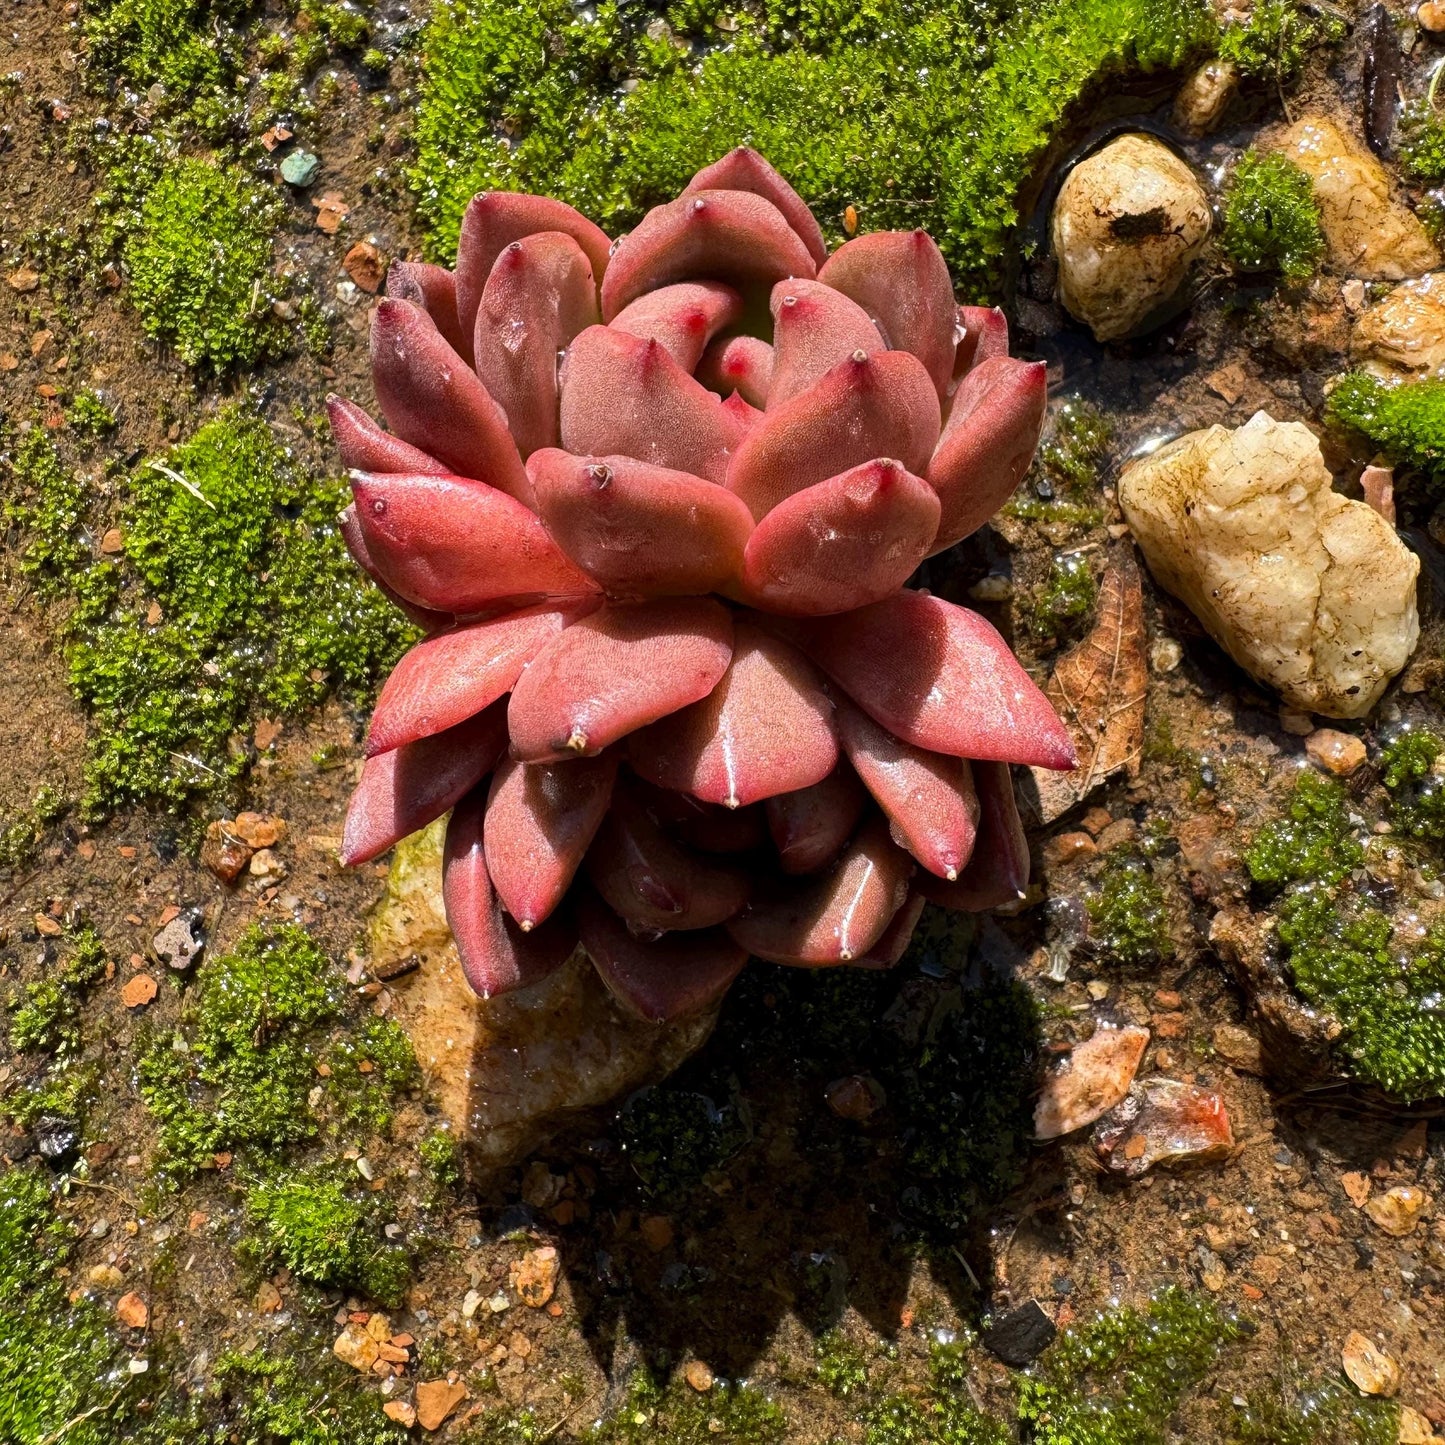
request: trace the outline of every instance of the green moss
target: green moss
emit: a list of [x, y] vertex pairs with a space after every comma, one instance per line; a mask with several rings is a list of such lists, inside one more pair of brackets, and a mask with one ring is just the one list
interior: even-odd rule
[[1143, 1308], [1122, 1307], [1081, 1326], [1065, 1331], [1039, 1364], [1018, 1379], [1020, 1419], [1032, 1428], [1031, 1440], [1042, 1445], [1164, 1445], [1169, 1419], [1191, 1391], [1212, 1377], [1223, 1349], [1246, 1333], [1243, 1326], [1206, 1297], [1170, 1287]]
[[868, 1372], [864, 1352], [849, 1340], [840, 1329], [832, 1329], [817, 1338], [814, 1345], [815, 1367], [819, 1381], [831, 1394], [843, 1398], [866, 1389], [868, 1382]]
[[1146, 861], [1116, 851], [1107, 855], [1097, 893], [1087, 901], [1093, 934], [1106, 954], [1120, 962], [1133, 965], [1168, 957], [1173, 951], [1163, 890]]
[[1397, 830], [1416, 838], [1445, 842], [1445, 742], [1428, 730], [1412, 729], [1401, 733], [1388, 744], [1381, 754], [1381, 779], [1391, 796], [1393, 824]]
[[396, 1096], [419, 1085], [421, 1075], [411, 1043], [405, 1031], [392, 1020], [369, 1018], [353, 1033], [345, 1034], [326, 1056], [331, 1072], [327, 1085], [342, 1121], [378, 1135], [389, 1128]]
[[1303, 770], [1296, 779], [1283, 817], [1261, 827], [1244, 852], [1244, 861], [1254, 882], [1270, 888], [1301, 881], [1317, 881], [1327, 884], [1337, 883], [1362, 862], [1363, 851], [1349, 820], [1346, 796], [1342, 787], [1312, 770]]
[[1098, 499], [1100, 471], [1106, 463], [1113, 436], [1108, 419], [1089, 402], [1074, 396], [1051, 408], [1039, 449], [1023, 483], [1004, 507], [1006, 514], [1022, 521], [1054, 523], [1075, 528], [1087, 528], [1101, 524], [1105, 515]]
[[1393, 1400], [1363, 1396], [1339, 1377], [1307, 1380], [1287, 1376], [1245, 1396], [1245, 1403], [1233, 1406], [1229, 1439], [1236, 1445], [1394, 1445], [1399, 1435], [1399, 1404]]
[[1393, 929], [1386, 915], [1315, 885], [1301, 885], [1284, 899], [1276, 916], [1276, 931], [1296, 988], [1307, 1001], [1334, 1015], [1345, 1030], [1340, 1046], [1357, 1076], [1405, 1099], [1433, 1097], [1445, 1092], [1445, 930], [1435, 929], [1415, 954], [1405, 955], [1393, 945]]
[[1244, 21], [1229, 24], [1219, 42], [1220, 56], [1235, 63], [1244, 75], [1282, 85], [1296, 79], [1311, 51], [1320, 46], [1338, 44], [1346, 34], [1345, 22], [1333, 13], [1293, 0], [1259, 0]]
[[219, 1355], [212, 1375], [216, 1415], [231, 1426], [227, 1433], [210, 1438], [233, 1440], [250, 1445], [394, 1445], [406, 1439], [406, 1433], [382, 1414], [376, 1398], [328, 1361], [321, 1365], [308, 1355], [303, 1363], [293, 1354], [284, 1356], [260, 1350], [244, 1353], [231, 1350]]
[[1445, 381], [1429, 380], [1391, 384], [1363, 372], [1354, 372], [1341, 379], [1328, 396], [1325, 415], [1331, 425], [1358, 433], [1392, 461], [1418, 472], [1437, 487], [1445, 484]]
[[622, 1148], [634, 1174], [649, 1196], [661, 1202], [677, 1202], [698, 1185], [709, 1171], [719, 1168], [747, 1141], [748, 1125], [732, 1102], [720, 1107], [706, 1095], [664, 1083], [643, 1090], [629, 1098], [619, 1117]]
[[461, 1147], [454, 1134], [446, 1129], [436, 1129], [421, 1141], [419, 1148], [420, 1159], [437, 1189], [451, 1189], [460, 1184], [463, 1177], [463, 1161]]
[[287, 333], [270, 308], [280, 294], [272, 268], [272, 238], [285, 213], [280, 201], [237, 168], [197, 158], [181, 158], [168, 167], [144, 196], [135, 228], [124, 243], [123, 254], [130, 276], [130, 293], [147, 334], [172, 346], [187, 364], [218, 371], [251, 366], [286, 349]]
[[1276, 273], [1288, 283], [1301, 283], [1314, 276], [1326, 245], [1311, 178], [1287, 157], [1277, 154], [1258, 155], [1252, 148], [1238, 161], [1227, 192], [1221, 246], [1227, 256], [1240, 270]]
[[1005, 1422], [986, 1416], [973, 1405], [967, 1386], [967, 1346], [962, 1342], [936, 1343], [930, 1348], [929, 1394], [921, 1400], [900, 1394], [890, 1395], [870, 1409], [865, 1418], [865, 1445], [1009, 1445], [1015, 1434]]
[[241, 774], [248, 760], [239, 743], [255, 717], [289, 713], [317, 704], [332, 691], [366, 693], [415, 633], [358, 571], [345, 553], [333, 520], [347, 499], [344, 482], [305, 476], [254, 409], [239, 403], [224, 410], [163, 459], [143, 464], [128, 481], [119, 519], [124, 557], [95, 561], [86, 540], [86, 498], [81, 482], [61, 465], [52, 445], [32, 431], [10, 465], [14, 480], [5, 513], [21, 536], [20, 565], [41, 597], [72, 602], [63, 648], [71, 687], [91, 716], [84, 808], [93, 816], [130, 802], [182, 803], [193, 795], [223, 789]]
[[65, 410], [66, 421], [73, 431], [85, 437], [98, 437], [113, 430], [117, 424], [117, 415], [98, 393], [83, 387], [74, 396]]
[[248, 1252], [268, 1262], [280, 1261], [297, 1277], [316, 1286], [353, 1289], [384, 1304], [398, 1303], [411, 1277], [411, 1264], [406, 1252], [385, 1242], [374, 1195], [357, 1196], [336, 1165], [322, 1164], [289, 1173], [257, 1179], [250, 1187], [246, 1202], [247, 1217], [256, 1231]]
[[27, 984], [19, 994], [12, 996], [9, 1006], [9, 1036], [12, 1049], [45, 1052], [63, 1063], [79, 1054], [81, 1047], [80, 1010], [89, 991], [104, 974], [107, 957], [98, 935], [91, 928], [82, 926], [71, 931], [66, 940], [65, 955], [45, 979]]
[[49, 784], [43, 784], [38, 790], [29, 809], [0, 827], [0, 869], [17, 869], [28, 863], [33, 856], [47, 828], [65, 814], [70, 805], [60, 790]]
[[627, 1397], [611, 1417], [581, 1434], [580, 1439], [588, 1445], [649, 1445], [660, 1440], [672, 1445], [706, 1445], [715, 1441], [725, 1445], [775, 1445], [786, 1438], [786, 1418], [780, 1408], [757, 1389], [720, 1382], [702, 1396], [680, 1381], [665, 1386], [662, 1378], [644, 1365], [633, 1374]]
[[1086, 557], [1080, 553], [1071, 553], [1053, 559], [1047, 579], [1028, 597], [1024, 612], [1030, 631], [1040, 638], [1062, 638], [1078, 630], [1079, 624], [1091, 617], [1098, 594], [1098, 582]]
[[1408, 103], [1401, 114], [1398, 152], [1401, 171], [1411, 181], [1422, 186], [1434, 186], [1445, 182], [1445, 120], [1429, 98]]
[[1017, 216], [1016, 194], [1079, 95], [1110, 77], [1177, 66], [1208, 50], [1216, 33], [1206, 6], [1194, 0], [1072, 0], [1013, 13], [989, 0], [956, 0], [937, 7], [896, 0], [760, 2], [732, 10], [728, 33], [717, 30], [715, 6], [676, 5], [669, 12], [675, 40], [648, 33], [651, 12], [605, 1], [580, 13], [568, 0], [447, 0], [429, 23], [414, 185], [434, 255], [449, 255], [467, 199], [483, 188], [539, 190], [567, 199], [614, 233], [634, 223], [645, 207], [676, 195], [693, 171], [741, 142], [757, 146], [795, 184], [837, 241], [846, 205], [855, 206], [866, 229], [926, 227], [974, 291], [996, 279]]

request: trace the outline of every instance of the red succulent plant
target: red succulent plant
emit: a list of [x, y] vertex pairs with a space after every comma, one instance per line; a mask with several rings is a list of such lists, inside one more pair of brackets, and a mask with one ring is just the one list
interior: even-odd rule
[[791, 187], [756, 152], [740, 148], [706, 169], [617, 243], [565, 203], [510, 192], [477, 195], [463, 221], [455, 271], [416, 262], [393, 265], [370, 334], [375, 390], [389, 433], [351, 403], [332, 398], [331, 423], [354, 489], [341, 526], [356, 561], [429, 632], [398, 664], [375, 704], [362, 776], [345, 821], [344, 861], [362, 863], [449, 810], [443, 882], [448, 917], [470, 984], [484, 996], [527, 985], [559, 966], [580, 943], [619, 1002], [644, 1017], [670, 1018], [718, 999], [750, 955], [792, 965], [889, 967], [901, 957], [925, 901], [978, 910], [1018, 897], [1029, 870], [1009, 765], [1073, 766], [1070, 736], [995, 629], [975, 612], [903, 585], [923, 560], [974, 532], [1014, 490], [1036, 447], [1045, 405], [1044, 367], [1011, 358], [1001, 312], [957, 305], [943, 255], [925, 232], [863, 234], [829, 254], [817, 222]]

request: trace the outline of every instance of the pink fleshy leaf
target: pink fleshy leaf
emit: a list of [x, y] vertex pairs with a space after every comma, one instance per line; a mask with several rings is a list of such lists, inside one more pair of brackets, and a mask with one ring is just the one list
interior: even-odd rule
[[463, 337], [472, 338], [482, 293], [497, 257], [508, 244], [542, 232], [560, 232], [572, 238], [587, 256], [599, 285], [608, 266], [611, 243], [599, 228], [573, 208], [553, 198], [517, 193], [492, 191], [475, 195], [469, 203], [460, 228], [455, 278], [458, 318]]
[[625, 788], [619, 787], [586, 858], [587, 877], [611, 909], [624, 919], [634, 933], [643, 934], [710, 928], [734, 916], [746, 903], [750, 886], [747, 875], [734, 865], [695, 852], [669, 836]]
[[341, 861], [348, 867], [371, 860], [442, 815], [494, 768], [506, 749], [505, 709], [500, 703], [450, 729], [366, 760], [349, 804], [343, 831]]
[[471, 369], [444, 339], [429, 316], [408, 301], [386, 298], [372, 312], [370, 345], [373, 377], [378, 402], [396, 436], [422, 448], [457, 475], [476, 479], [530, 506], [530, 486], [504, 413]]
[[851, 962], [851, 967], [882, 971], [891, 969], [899, 963], [906, 952], [927, 901], [921, 893], [911, 892], [876, 943], [863, 955]]
[[821, 267], [827, 259], [827, 247], [820, 227], [808, 206], [786, 180], [756, 151], [748, 147], [738, 147], [716, 161], [698, 171], [685, 189], [684, 194], [702, 190], [737, 190], [751, 192], [761, 196], [775, 205], [805, 245], [817, 266]]
[[539, 927], [526, 931], [505, 915], [488, 871], [484, 849], [485, 789], [477, 788], [458, 804], [448, 824], [443, 862], [443, 898], [447, 919], [468, 984], [480, 997], [487, 998], [531, 985], [550, 975], [566, 961], [578, 943], [576, 924], [565, 912], [555, 913]]
[[428, 453], [386, 432], [359, 406], [339, 396], [330, 395], [326, 402], [332, 434], [345, 469], [382, 473], [422, 475], [426, 474], [447, 475], [448, 469]]
[[959, 306], [957, 310], [958, 338], [954, 356], [952, 386], [953, 392], [969, 371], [987, 360], [1009, 354], [1009, 328], [1003, 311], [999, 307]]
[[797, 492], [779, 503], [758, 523], [745, 548], [740, 596], [768, 612], [795, 615], [821, 615], [845, 612], [894, 594], [928, 554], [939, 524], [940, 504], [933, 488], [892, 460], [879, 458]]
[[632, 232], [618, 241], [601, 287], [603, 321], [610, 321], [638, 296], [674, 282], [707, 279], [768, 285], [790, 276], [814, 277], [817, 267], [807, 247], [775, 204], [754, 193], [737, 190], [697, 190], [652, 209]]
[[694, 475], [657, 466], [625, 456], [578, 456], [551, 448], [533, 454], [527, 464], [544, 524], [563, 551], [609, 593], [620, 598], [707, 594], [738, 577], [753, 519], [744, 504], [727, 490]]
[[663, 346], [684, 371], [693, 373], [710, 341], [721, 330], [736, 323], [743, 314], [743, 297], [735, 290], [719, 282], [679, 282], [640, 296], [620, 312], [609, 325], [643, 340], [655, 340]]
[[1029, 883], [1030, 861], [1028, 845], [1016, 801], [1010, 768], [1007, 763], [975, 761], [972, 766], [980, 807], [980, 822], [973, 856], [956, 881], [948, 882], [929, 875], [919, 875], [918, 886], [927, 898], [943, 907], [966, 911], [980, 911], [1021, 900]]
[[940, 416], [937, 396], [921, 363], [907, 352], [893, 351], [870, 354], [858, 351], [827, 373], [816, 385], [765, 414], [764, 420], [741, 440], [727, 469], [726, 485], [746, 502], [757, 520], [794, 493], [877, 457], [896, 457], [910, 472], [921, 473], [938, 439]]
[[818, 280], [854, 299], [877, 323], [889, 348], [911, 352], [924, 364], [940, 399], [949, 391], [955, 362], [957, 309], [947, 265], [934, 239], [921, 229], [908, 232], [876, 232], [856, 237], [837, 249], [819, 273]]
[[407, 301], [427, 312], [448, 344], [470, 365], [472, 359], [470, 335], [463, 335], [457, 312], [455, 275], [444, 267], [417, 261], [400, 261], [392, 264], [387, 273], [385, 292], [387, 296]]
[[582, 943], [609, 992], [626, 1012], [658, 1024], [698, 1013], [720, 1001], [747, 962], [747, 954], [720, 928], [662, 937], [652, 942], [637, 939], [596, 895], [585, 889], [577, 898], [576, 909]]
[[473, 346], [477, 375], [504, 412], [513, 438], [524, 459], [540, 447], [555, 446], [559, 440], [558, 357], [578, 333], [598, 320], [596, 289], [590, 264], [576, 242], [559, 232], [544, 232], [509, 244], [501, 251], [486, 282], [476, 318]]
[[996, 630], [976, 613], [923, 592], [907, 590], [851, 613], [816, 619], [775, 619], [773, 629], [802, 647], [866, 712], [895, 735], [921, 748], [960, 757], [996, 759], [1058, 769], [1073, 768], [1077, 760], [1069, 733]]
[[351, 502], [337, 517], [338, 529], [351, 557], [385, 595], [415, 623], [431, 633], [452, 625], [454, 621], [452, 614], [434, 611], [417, 606], [403, 598], [386, 584], [369, 553], [356, 513], [355, 504]]
[[457, 477], [375, 475], [356, 472], [351, 479], [357, 517], [370, 557], [389, 587], [419, 606], [460, 615], [476, 614], [504, 599], [539, 599], [555, 596], [584, 596], [598, 589], [557, 548], [538, 517], [523, 504], [492, 488]]
[[602, 821], [611, 799], [618, 764], [615, 753], [592, 759], [574, 759], [560, 764], [528, 764], [506, 759], [497, 769], [490, 784], [484, 833], [486, 864], [495, 888], [509, 914], [525, 933], [545, 921], [561, 903]]
[[767, 342], [748, 335], [719, 338], [711, 343], [700, 360], [696, 369], [697, 381], [727, 399], [739, 398], [756, 408], [764, 408], [769, 396], [775, 349]]
[[743, 434], [750, 430], [761, 421], [765, 413], [747, 401], [740, 391], [735, 390], [723, 400], [723, 409], [730, 413], [738, 423]]
[[629, 779], [629, 787], [642, 802], [647, 811], [664, 830], [700, 852], [725, 854], [749, 852], [767, 843], [766, 817], [760, 805], [733, 809], [703, 802], [690, 794], [654, 785], [634, 773]]
[[793, 396], [811, 387], [835, 366], [859, 350], [869, 354], [886, 349], [882, 337], [866, 311], [848, 297], [821, 282], [795, 279], [780, 282], [773, 288], [770, 303], [774, 326], [773, 337], [774, 360], [767, 396], [767, 407], [774, 409]]
[[907, 897], [914, 862], [892, 842], [884, 819], [874, 816], [846, 848], [834, 868], [822, 878], [791, 881], [769, 899], [760, 899], [726, 925], [731, 936], [753, 955], [776, 963], [813, 967], [845, 964], [865, 956], [875, 947]]
[[571, 347], [562, 371], [560, 422], [563, 448], [578, 455], [627, 455], [671, 470], [689, 472], [713, 482], [721, 482], [741, 432], [737, 422], [722, 406], [720, 399], [679, 367], [665, 347], [604, 325], [582, 331]]
[[512, 689], [523, 668], [549, 639], [556, 636], [576, 614], [541, 605], [480, 622], [467, 624], [434, 635], [413, 646], [398, 662], [381, 690], [372, 717], [366, 744], [367, 755], [374, 755], [444, 730], [490, 706]]
[[574, 756], [593, 756], [636, 729], [708, 695], [725, 672], [732, 653], [733, 625], [729, 611], [716, 601], [700, 598], [607, 605], [566, 629], [531, 662], [513, 690], [508, 717], [514, 756], [526, 761], [554, 761]]
[[834, 768], [838, 755], [831, 702], [813, 665], [792, 647], [740, 619], [735, 625], [734, 651], [727, 672], [709, 696], [630, 736], [627, 756], [635, 772], [659, 786], [690, 793], [702, 801], [734, 808], [816, 784]]
[[1011, 495], [1033, 459], [1043, 425], [1046, 401], [1046, 366], [1005, 356], [988, 359], [972, 369], [960, 384], [936, 450], [924, 474], [941, 499], [942, 516], [932, 552], [938, 553], [979, 529]]
[[929, 752], [899, 740], [847, 699], [838, 700], [839, 738], [855, 771], [890, 821], [893, 839], [931, 873], [951, 880], [957, 877], [973, 853], [980, 809], [968, 760]]
[[841, 760], [832, 773], [814, 786], [768, 799], [765, 805], [769, 831], [784, 874], [815, 873], [834, 861], [851, 838], [867, 806], [868, 794], [847, 760]]

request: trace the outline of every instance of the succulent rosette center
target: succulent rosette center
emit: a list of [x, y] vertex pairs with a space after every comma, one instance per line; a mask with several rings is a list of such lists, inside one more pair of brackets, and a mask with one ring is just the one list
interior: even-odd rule
[[530, 984], [582, 946], [621, 1005], [648, 1018], [673, 1018], [717, 1000], [750, 956], [798, 966], [891, 966], [902, 955], [925, 900], [975, 910], [1016, 898], [1028, 878], [1009, 765], [1073, 766], [1068, 733], [993, 626], [974, 612], [904, 585], [922, 561], [976, 531], [1013, 491], [1036, 448], [1046, 402], [1043, 367], [1011, 358], [1000, 312], [957, 305], [945, 259], [925, 232], [863, 234], [831, 252], [804, 202], [757, 153], [743, 148], [712, 164], [617, 243], [556, 199], [502, 192], [475, 196], [463, 221], [455, 269], [398, 262], [372, 319], [371, 354], [376, 395], [389, 431], [346, 400], [331, 399], [331, 420], [356, 499], [341, 521], [353, 557], [429, 634], [403, 657], [380, 693], [344, 831], [344, 860], [360, 864], [450, 810], [443, 881], [447, 914], [470, 984], [484, 996]]

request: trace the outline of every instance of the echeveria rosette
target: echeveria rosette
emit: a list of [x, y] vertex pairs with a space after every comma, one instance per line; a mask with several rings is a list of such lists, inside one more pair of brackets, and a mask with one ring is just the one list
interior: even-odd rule
[[1016, 487], [1037, 446], [1045, 406], [1044, 367], [1011, 358], [1000, 312], [957, 305], [942, 254], [924, 232], [864, 234], [830, 254], [804, 202], [758, 154], [742, 148], [708, 167], [616, 244], [563, 202], [507, 192], [476, 196], [463, 221], [456, 270], [409, 262], [394, 265], [371, 325], [374, 386], [389, 432], [347, 401], [331, 400], [331, 422], [355, 492], [341, 527], [356, 560], [428, 633], [398, 664], [375, 705], [363, 773], [345, 821], [344, 861], [362, 863], [449, 810], [443, 883], [448, 916], [471, 986], [487, 996], [543, 978], [581, 944], [620, 1003], [646, 1018], [674, 1018], [718, 999], [750, 955], [791, 965], [891, 967], [902, 955], [925, 900], [977, 910], [1016, 898], [1028, 879], [1028, 853], [1015, 805], [1009, 765], [1073, 766], [1069, 734], [994, 628], [972, 611], [903, 585], [922, 561], [977, 530]]

